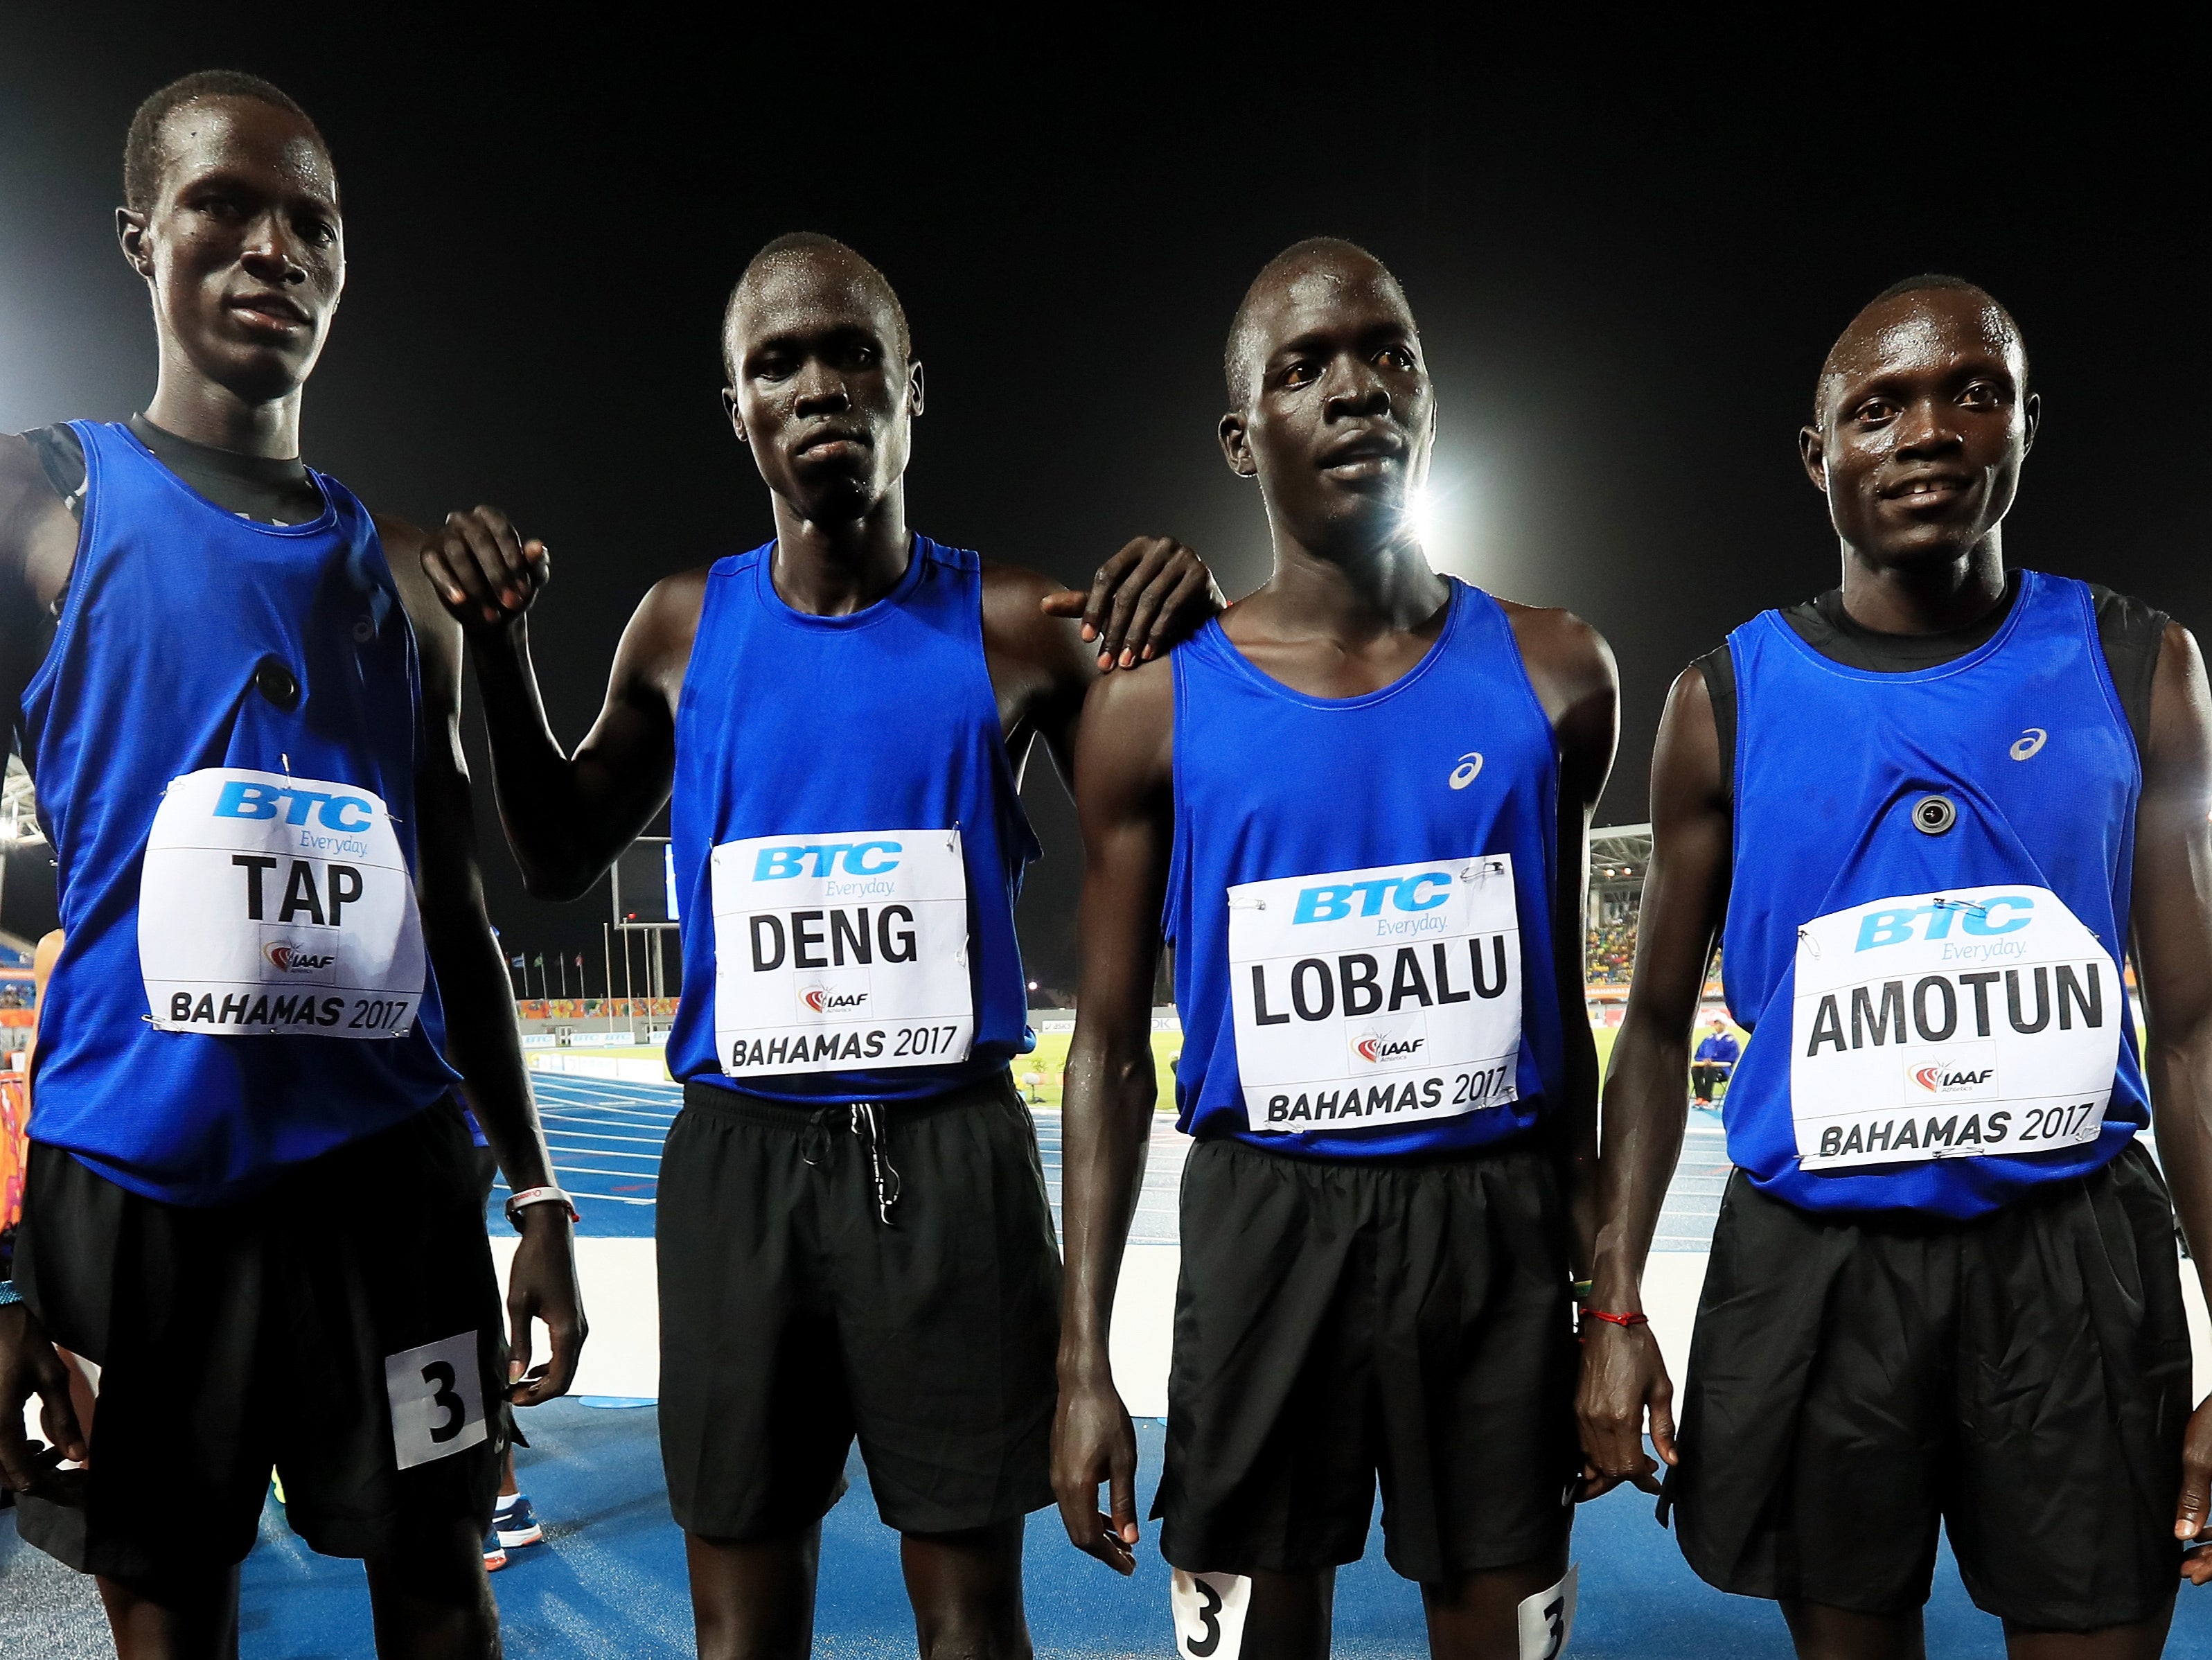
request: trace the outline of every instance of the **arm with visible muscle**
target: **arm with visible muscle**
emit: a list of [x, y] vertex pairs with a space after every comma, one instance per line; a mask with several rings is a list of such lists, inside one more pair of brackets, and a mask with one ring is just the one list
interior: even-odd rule
[[1565, 611], [1515, 607], [1509, 612], [1531, 680], [1553, 728], [1559, 761], [1556, 876], [1553, 929], [1556, 988], [1564, 1039], [1565, 1098], [1547, 1123], [1571, 1221], [1570, 1246], [1574, 1277], [1589, 1274], [1596, 1226], [1599, 1073], [1586, 995], [1586, 904], [1589, 824], [1609, 775], [1619, 733], [1619, 683], [1613, 656], [1601, 635]]
[[[2212, 1295], [2212, 699], [2197, 644], [2185, 628], [2169, 623], [2161, 645], [2153, 686], [2148, 748], [2138, 806], [2132, 897], [2133, 945], [2148, 1028], [2144, 1057], [2160, 1159], [2201, 1278]], [[2193, 1413], [2185, 1433], [2175, 1535], [2192, 1539], [2208, 1520], [2208, 1489], [2212, 1489], [2212, 1401]], [[2212, 1563], [2201, 1552], [2186, 1559], [2183, 1571], [2196, 1584], [2212, 1580]]]
[[601, 712], [574, 753], [564, 753], [546, 718], [529, 646], [527, 611], [550, 579], [550, 561], [542, 541], [523, 539], [498, 509], [483, 508], [449, 515], [443, 529], [430, 535], [422, 554], [422, 574], [470, 639], [483, 705], [502, 825], [532, 896], [564, 900], [581, 896], [641, 831], [667, 799], [674, 772], [674, 706], [704, 596], [705, 570], [685, 572], [657, 583], [638, 606], [619, 644]]
[[[416, 564], [420, 532], [399, 521], [379, 518], [379, 528], [416, 634], [421, 663], [422, 745], [415, 780], [418, 889], [424, 937], [445, 1009], [448, 1058], [463, 1079], [463, 1092], [513, 1191], [556, 1185], [528, 1080], [508, 974], [484, 907], [471, 792], [459, 727], [462, 639]], [[507, 1301], [514, 1374], [520, 1378], [531, 1357], [532, 1317], [547, 1323], [552, 1351], [543, 1375], [516, 1385], [512, 1398], [517, 1405], [533, 1405], [566, 1392], [586, 1331], [576, 1276], [570, 1219], [563, 1207], [540, 1203], [522, 1209], [523, 1236], [510, 1268]]]
[[[1726, 903], [1730, 856], [1730, 815], [1716, 721], [1702, 672], [1692, 666], [1677, 678], [1670, 693], [1655, 751], [1651, 794], [1654, 842], [1644, 892], [1630, 997], [1605, 1087], [1591, 1307], [1613, 1314], [1641, 1312], [1641, 1277], [1666, 1190], [1680, 1156], [1687, 1111], [1686, 1081], [1690, 1035]], [[1656, 1493], [1656, 1466], [1642, 1448], [1647, 1409], [1652, 1440], [1666, 1463], [1674, 1463], [1672, 1384], [1650, 1328], [1593, 1322], [1587, 1327], [1577, 1403], [1585, 1452], [1585, 1495], [1595, 1497], [1626, 1479]]]
[[[1151, 1043], [1151, 995], [1161, 943], [1159, 922], [1174, 836], [1171, 772], [1173, 686], [1170, 664], [1159, 660], [1103, 680], [1091, 690], [1078, 739], [1077, 800], [1086, 854], [1079, 921], [1083, 958], [1078, 1022], [1066, 1072], [1063, 1151], [1066, 1273], [1059, 1366], [1060, 1391], [1052, 1450], [1054, 1486], [1071, 1542], [1126, 1575], [1134, 1571], [1136, 1446], [1130, 1422], [1112, 1377], [1109, 1344], [1114, 1292], [1143, 1177], [1157, 1089]], [[1109, 1483], [1109, 1513], [1097, 1508], [1100, 1482]]]

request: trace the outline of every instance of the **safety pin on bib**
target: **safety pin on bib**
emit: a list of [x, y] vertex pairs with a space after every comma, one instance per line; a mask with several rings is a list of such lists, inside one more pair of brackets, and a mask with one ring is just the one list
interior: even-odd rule
[[1504, 874], [1505, 866], [1504, 860], [1497, 857], [1490, 857], [1470, 860], [1459, 873], [1459, 880], [1468, 883]]

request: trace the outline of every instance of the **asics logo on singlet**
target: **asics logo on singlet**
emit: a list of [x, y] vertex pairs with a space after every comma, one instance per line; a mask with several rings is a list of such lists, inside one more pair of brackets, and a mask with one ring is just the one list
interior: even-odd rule
[[1954, 927], [1966, 935], [1984, 938], [2013, 933], [2030, 925], [2034, 901], [2026, 895], [1998, 896], [1976, 903], [1940, 901], [1928, 905], [1870, 911], [1862, 920], [1855, 952], [1905, 943], [1914, 939], [1941, 940], [1951, 937]]
[[297, 974], [315, 972], [329, 968], [336, 959], [332, 953], [315, 952], [296, 942], [270, 942], [263, 947], [264, 958], [280, 972]]
[[315, 818], [328, 830], [356, 834], [370, 829], [374, 822], [373, 804], [362, 797], [317, 792], [290, 786], [234, 780], [225, 784], [212, 811], [215, 817], [269, 821], [282, 817], [289, 825], [305, 825]]
[[765, 881], [809, 876], [826, 879], [841, 868], [847, 875], [878, 876], [897, 866], [903, 844], [896, 841], [880, 840], [854, 842], [799, 844], [761, 848], [757, 853], [754, 880]]
[[818, 1014], [858, 1008], [868, 1000], [868, 992], [837, 992], [819, 986], [805, 988], [800, 994], [801, 1000], [809, 1009]]
[[1370, 1034], [1357, 1040], [1353, 1046], [1355, 1053], [1364, 1061], [1375, 1064], [1413, 1055], [1420, 1050], [1426, 1040], [1421, 1037], [1390, 1039]]
[[1480, 774], [1484, 765], [1484, 757], [1479, 752], [1470, 752], [1461, 757], [1448, 778], [1449, 787], [1455, 791], [1465, 789]]
[[1370, 918], [1382, 915], [1386, 904], [1399, 911], [1417, 913], [1433, 909], [1445, 903], [1453, 880], [1448, 872], [1432, 871], [1401, 879], [1389, 877], [1354, 883], [1322, 885], [1300, 890], [1292, 917], [1293, 925], [1340, 921], [1355, 915]]
[[2043, 747], [2047, 740], [2048, 734], [2046, 729], [2030, 727], [2024, 729], [2022, 735], [2011, 745], [2008, 751], [2009, 757], [2016, 762], [2024, 762], [2034, 757]]

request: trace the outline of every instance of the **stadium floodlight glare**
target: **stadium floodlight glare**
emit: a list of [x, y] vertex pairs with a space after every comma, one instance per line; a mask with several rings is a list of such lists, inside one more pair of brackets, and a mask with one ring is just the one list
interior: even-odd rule
[[1416, 539], [1425, 548], [1433, 545], [1442, 527], [1442, 521], [1437, 494], [1424, 483], [1411, 495], [1406, 511], [1406, 520]]

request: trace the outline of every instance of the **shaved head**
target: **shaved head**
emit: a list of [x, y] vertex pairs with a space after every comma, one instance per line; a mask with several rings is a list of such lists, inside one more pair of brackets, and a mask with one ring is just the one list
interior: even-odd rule
[[911, 338], [906, 314], [896, 292], [878, 269], [848, 246], [826, 234], [809, 231], [781, 234], [763, 246], [750, 259], [732, 292], [726, 307], [723, 328], [723, 351], [726, 370], [732, 385], [737, 381], [736, 324], [744, 305], [770, 283], [807, 270], [836, 270], [880, 302], [889, 313], [901, 362], [911, 360]]
[[1249, 285], [1235, 313], [1224, 350], [1224, 369], [1227, 392], [1232, 408], [1248, 408], [1259, 384], [1267, 348], [1259, 325], [1259, 314], [1266, 302], [1282, 294], [1310, 286], [1340, 289], [1378, 279], [1405, 306], [1403, 288], [1386, 265], [1367, 250], [1345, 239], [1314, 236], [1295, 243], [1268, 261]]
[[1927, 325], [1936, 308], [1927, 302], [1940, 300], [1942, 311], [1954, 314], [1963, 304], [1971, 306], [1978, 316], [1984, 338], [2001, 354], [2015, 361], [2018, 390], [2023, 398], [2027, 392], [2028, 364], [2021, 331], [2007, 308], [1980, 286], [1957, 276], [1926, 272], [1891, 284], [1868, 303], [1836, 340], [1824, 361], [1816, 385], [1813, 418], [1815, 428], [1825, 429], [1830, 401], [1837, 386], [1845, 379], [1845, 364], [1871, 343], [1898, 329]]

